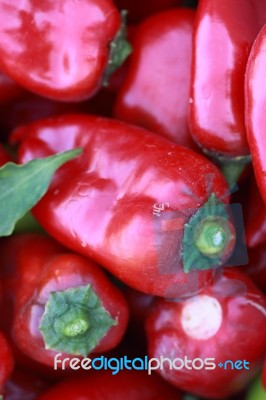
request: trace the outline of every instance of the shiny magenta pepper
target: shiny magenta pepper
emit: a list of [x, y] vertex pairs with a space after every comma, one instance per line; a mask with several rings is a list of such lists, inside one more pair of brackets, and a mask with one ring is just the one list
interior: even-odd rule
[[[126, 43], [118, 36], [121, 23], [121, 19], [118, 11], [111, 0], [59, 0], [45, 3], [38, 1], [10, 0], [7, 5], [4, 1], [0, 3], [0, 64], [3, 71], [23, 87], [40, 95], [63, 101], [79, 101], [91, 97], [100, 87], [109, 66], [113, 69], [115, 63], [120, 64], [129, 51]], [[118, 53], [114, 54], [117, 49]]]
[[1, 310], [3, 329], [11, 334], [14, 345], [28, 357], [42, 364], [53, 367], [55, 354], [61, 353], [61, 359], [69, 356], [68, 366], [72, 359], [81, 356], [85, 357], [90, 353], [100, 353], [111, 349], [118, 345], [124, 335], [128, 318], [128, 310], [126, 302], [122, 294], [107, 278], [101, 269], [91, 261], [79, 255], [71, 253], [50, 238], [42, 235], [34, 234], [24, 234], [2, 239], [0, 243], [1, 265], [1, 276], [4, 292]]
[[119, 92], [114, 111], [114, 116], [127, 122], [136, 124], [166, 137], [181, 145], [191, 148], [195, 147], [188, 126], [188, 108], [192, 42], [192, 33], [195, 14], [195, 10], [183, 8], [185, 9], [174, 9], [153, 15], [140, 24], [135, 34], [132, 45], [134, 50], [129, 62], [129, 68], [125, 79]]
[[73, 148], [82, 147], [83, 151], [81, 155], [61, 168], [55, 175], [48, 192], [34, 208], [33, 213], [42, 226], [54, 237], [66, 246], [93, 259], [106, 268], [119, 279], [140, 291], [155, 295], [186, 296], [199, 290], [212, 278], [212, 269], [222, 264], [230, 253], [234, 244], [234, 231], [224, 206], [228, 199], [227, 186], [221, 173], [210, 161], [189, 149], [181, 147], [159, 136], [129, 124], [93, 116], [71, 115], [41, 121], [20, 128], [13, 135], [13, 141], [19, 140], [21, 144], [19, 150], [19, 162], [24, 163], [37, 157], [42, 157]]
[[221, 265], [230, 253], [234, 242], [234, 231], [224, 206], [228, 199], [228, 188], [220, 171], [208, 160], [191, 150], [179, 146], [159, 136], [137, 127], [113, 120], [93, 116], [77, 115], [69, 115], [61, 117], [44, 120], [19, 128], [12, 136], [14, 141], [20, 141], [19, 162], [23, 163], [37, 157], [42, 157], [72, 148], [83, 147], [82, 155], [63, 166], [54, 177], [53, 181], [47, 193], [33, 210], [34, 215], [43, 227], [55, 238], [66, 246], [95, 260], [126, 284], [146, 293], [164, 296], [167, 290], [174, 296], [185, 295], [197, 292], [212, 276], [212, 268]]
[[233, 268], [227, 268], [222, 275], [211, 285], [205, 288], [199, 295], [180, 302], [167, 302], [163, 299], [157, 299], [147, 320], [148, 355], [159, 359], [168, 358], [160, 369], [158, 363], [154, 364], [154, 369], [169, 382], [177, 387], [208, 399], [223, 399], [243, 389], [259, 370], [266, 351], [265, 333], [266, 329], [266, 297], [253, 283], [250, 278]]
[[[246, 135], [244, 105], [244, 81], [246, 64], [252, 44], [266, 20], [266, 2], [259, 0], [237, 0], [233, 1], [227, 0], [220, 1], [214, 0], [200, 0], [196, 18], [193, 43], [190, 109], [190, 124], [191, 132], [196, 142], [210, 154], [226, 164], [231, 160], [236, 162], [240, 169], [248, 160], [249, 148]], [[237, 169], [236, 177], [240, 174]]]
[[266, 121], [265, 111], [266, 103], [266, 97], [263, 85], [265, 75], [264, 74], [266, 66], [266, 57], [265, 53], [266, 49], [266, 40], [265, 36], [266, 30], [266, 24], [257, 37], [253, 45], [249, 58], [246, 71], [246, 123], [249, 143], [255, 175], [261, 196], [266, 205], [266, 164], [265, 141], [265, 133], [264, 128]]

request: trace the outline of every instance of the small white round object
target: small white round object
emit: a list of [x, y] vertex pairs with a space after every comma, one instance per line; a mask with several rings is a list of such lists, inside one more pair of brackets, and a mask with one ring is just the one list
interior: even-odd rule
[[181, 323], [182, 327], [186, 334], [192, 338], [200, 340], [204, 340], [208, 339], [212, 337], [216, 334], [220, 327], [222, 323], [223, 315], [221, 306], [218, 300], [212, 296], [204, 295], [198, 295], [197, 297], [189, 300], [184, 304], [181, 315]]

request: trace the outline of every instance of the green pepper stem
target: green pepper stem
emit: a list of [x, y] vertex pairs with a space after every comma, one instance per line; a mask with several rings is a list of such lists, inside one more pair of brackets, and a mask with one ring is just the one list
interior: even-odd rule
[[210, 219], [206, 218], [200, 225], [197, 230], [196, 233], [195, 245], [201, 253], [205, 255], [210, 257], [220, 255], [223, 251], [227, 244], [227, 237], [231, 230], [227, 226], [227, 222], [225, 219], [221, 218]]
[[69, 353], [67, 354], [82, 355], [85, 357], [96, 347], [99, 342], [112, 326], [118, 324], [105, 309], [98, 296], [90, 285], [77, 287], [55, 292], [51, 292], [45, 307], [45, 311], [41, 319], [39, 327], [43, 337], [46, 349], [51, 349], [55, 351]]
[[80, 311], [75, 308], [72, 308], [64, 314], [55, 320], [54, 325], [54, 330], [59, 333], [68, 337], [74, 337], [79, 336], [85, 334], [89, 330], [90, 326], [88, 315], [85, 313]]
[[112, 74], [123, 64], [127, 57], [131, 54], [132, 50], [132, 46], [126, 39], [127, 34], [126, 29], [126, 19], [127, 11], [122, 9], [121, 14], [121, 26], [113, 41], [110, 44], [110, 49], [109, 56], [108, 65], [105, 71], [104, 77], [102, 82], [102, 86], [108, 86], [109, 79]]

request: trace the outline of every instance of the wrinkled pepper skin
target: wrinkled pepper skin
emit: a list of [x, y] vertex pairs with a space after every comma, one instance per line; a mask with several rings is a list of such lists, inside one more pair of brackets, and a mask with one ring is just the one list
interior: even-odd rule
[[[211, 400], [226, 398], [244, 388], [257, 372], [266, 350], [265, 334], [266, 328], [266, 300], [264, 294], [260, 292], [248, 277], [233, 268], [227, 268], [215, 283], [204, 289], [198, 296], [190, 298], [183, 302], [171, 303], [159, 298], [147, 320], [148, 353], [150, 357], [167, 357], [172, 360], [177, 358], [184, 360], [186, 356], [188, 360], [197, 359], [195, 363], [196, 368], [192, 368], [192, 362], [188, 363], [188, 368], [184, 367], [180, 369], [181, 361], [176, 362], [178, 370], [170, 369], [168, 364], [158, 371], [167, 381], [181, 389]], [[218, 366], [220, 362], [224, 365], [227, 360], [235, 361], [240, 360], [249, 362], [249, 370], [245, 368], [232, 368], [232, 364], [227, 365], [226, 369]], [[215, 364], [215, 369], [206, 370], [199, 358], [203, 360], [210, 357]]]
[[13, 369], [14, 364], [13, 355], [12, 356], [11, 350], [3, 334], [0, 331], [0, 395], [3, 395], [5, 391], [5, 385]]
[[55, 400], [59, 398], [67, 400], [117, 400], [124, 400], [125, 398], [129, 400], [162, 400], [182, 400], [180, 392], [169, 385], [158, 376], [148, 376], [146, 372], [121, 370], [118, 374], [113, 375], [108, 371], [98, 371], [97, 374], [80, 378], [73, 378], [62, 382], [56, 385], [40, 396], [39, 395], [38, 400]]
[[195, 14], [193, 9], [174, 9], [156, 14], [145, 20], [138, 28], [133, 41], [134, 50], [129, 62], [129, 69], [116, 101], [114, 112], [114, 116], [124, 121], [135, 124], [166, 137], [181, 145], [192, 148], [195, 144], [191, 136], [188, 125], [188, 109], [192, 42], [192, 33]]
[[212, 0], [200, 0], [197, 11], [193, 42], [191, 84], [190, 115], [189, 119], [191, 132], [196, 142], [210, 153], [231, 157], [246, 156], [249, 152], [249, 148], [246, 135], [244, 107], [244, 79], [247, 60], [253, 41], [266, 20], [266, 2], [258, 0], [249, 0], [245, 1], [237, 0], [233, 2], [229, 0], [220, 1]]
[[246, 98], [246, 121], [248, 140], [252, 157], [253, 166], [259, 190], [264, 203], [266, 204], [266, 168], [265, 145], [265, 133], [264, 128], [266, 121], [265, 113], [266, 101], [266, 97], [262, 82], [264, 82], [265, 75], [264, 74], [266, 66], [266, 58], [265, 54], [266, 48], [266, 41], [265, 37], [266, 27], [265, 25], [257, 37], [252, 47], [248, 61], [246, 72], [245, 90]]
[[[128, 309], [125, 299], [118, 289], [111, 283], [97, 265], [81, 256], [71, 253], [50, 238], [39, 234], [22, 234], [3, 239], [0, 244], [1, 260], [1, 271], [4, 294], [4, 301], [1, 313], [4, 317], [5, 330], [11, 331], [14, 344], [28, 357], [44, 365], [54, 367], [54, 357], [59, 352], [63, 353], [61, 358], [68, 357], [86, 356], [87, 345], [91, 346], [87, 354], [103, 352], [111, 349], [118, 345], [124, 335], [128, 319]], [[101, 337], [86, 337], [86, 343], [85, 352], [78, 347], [84, 335], [94, 328], [93, 321], [90, 313], [96, 303], [86, 293], [86, 300], [83, 304], [79, 298], [79, 293], [75, 291], [74, 300], [66, 296], [70, 289], [79, 289], [90, 285], [94, 292], [99, 299], [101, 305], [113, 321]], [[70, 332], [66, 330], [70, 322], [79, 320], [84, 309], [89, 319], [86, 331], [80, 333]], [[58, 311], [61, 306], [56, 303], [55, 316], [51, 311], [51, 302], [53, 293], [63, 295], [63, 304], [62, 311]], [[44, 315], [50, 318], [48, 334], [52, 334], [52, 342], [59, 331], [58, 342], [52, 343], [48, 342], [47, 332], [44, 328]], [[76, 340], [73, 350], [61, 344], [62, 340], [72, 341], [71, 337]], [[103, 318], [96, 307], [97, 319]], [[98, 321], [97, 330], [102, 329]], [[58, 325], [59, 318], [63, 323]], [[77, 308], [77, 300], [81, 306]], [[74, 310], [74, 316], [69, 315]]]
[[[73, 148], [82, 147], [83, 151], [81, 155], [61, 168], [55, 176], [47, 193], [33, 209], [34, 215], [48, 233], [66, 246], [93, 259], [106, 268], [119, 279], [138, 290], [149, 294], [163, 296], [169, 291], [175, 296], [194, 294], [212, 278], [212, 271], [192, 271], [188, 274], [184, 272], [181, 257], [182, 240], [185, 223], [208, 199], [213, 192], [226, 203], [228, 199], [227, 186], [221, 172], [208, 160], [196, 153], [140, 128], [117, 121], [91, 116], [69, 115], [60, 118], [48, 119], [19, 128], [13, 135], [12, 141], [21, 141], [19, 152], [19, 162], [24, 163], [34, 158], [46, 156]], [[165, 215], [171, 215], [172, 210], [178, 213], [177, 226], [173, 222], [173, 227], [159, 219]], [[158, 216], [153, 213], [158, 211], [158, 203], [161, 209], [165, 207]]]
[[23, 87], [42, 96], [63, 101], [79, 101], [91, 97], [100, 88], [109, 57], [109, 46], [120, 28], [121, 21], [119, 13], [111, 0], [82, 0], [77, 2], [73, 0], [59, 0], [55, 2], [46, 2], [44, 6], [42, 1], [36, 0], [25, 1], [21, 0], [12, 0], [8, 2], [0, 2], [0, 64], [3, 71]]

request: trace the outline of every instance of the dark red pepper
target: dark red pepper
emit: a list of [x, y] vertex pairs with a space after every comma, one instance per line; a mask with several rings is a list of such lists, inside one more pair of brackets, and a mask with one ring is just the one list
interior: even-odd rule
[[4, 301], [1, 314], [5, 317], [3, 322], [12, 333], [12, 338], [16, 346], [29, 357], [45, 365], [54, 366], [54, 357], [58, 352], [62, 352], [62, 357], [85, 356], [90, 353], [98, 353], [112, 349], [121, 341], [127, 325], [128, 313], [127, 305], [122, 295], [115, 286], [111, 284], [99, 267], [87, 259], [69, 252], [51, 239], [45, 236], [34, 234], [12, 236], [1, 241], [0, 246]]
[[148, 376], [147, 373], [139, 371], [130, 371], [124, 370], [113, 376], [109, 371], [102, 371], [90, 376], [79, 378], [75, 378], [68, 380], [62, 382], [53, 387], [45, 393], [38, 397], [38, 400], [55, 400], [61, 398], [65, 400], [124, 400], [124, 399], [131, 400], [181, 400], [181, 395], [179, 391], [169, 385], [158, 376]]
[[[212, 0], [201, 0], [198, 6], [194, 32], [192, 60], [191, 92], [190, 107], [190, 126], [192, 135], [198, 144], [206, 150], [206, 152], [219, 159], [221, 163], [228, 167], [229, 160], [233, 162], [235, 179], [237, 178], [241, 169], [248, 160], [249, 148], [246, 136], [244, 105], [244, 81], [246, 64], [251, 47], [256, 36], [266, 20], [266, 2], [259, 0], [237, 0], [233, 2], [229, 0], [220, 1]], [[235, 180], [231, 169], [231, 181]]]
[[19, 161], [23, 163], [37, 157], [46, 156], [72, 148], [83, 147], [82, 155], [63, 166], [54, 177], [53, 181], [47, 193], [33, 210], [34, 215], [45, 229], [54, 237], [68, 247], [94, 259], [125, 283], [139, 290], [150, 294], [176, 296], [186, 296], [196, 292], [212, 278], [212, 271], [197, 271], [193, 269], [210, 269], [222, 264], [230, 253], [234, 243], [234, 230], [228, 218], [225, 205], [228, 200], [227, 186], [221, 173], [211, 162], [198, 154], [142, 129], [113, 120], [81, 115], [71, 115], [58, 118], [44, 120], [18, 129], [13, 136], [13, 141], [20, 140]]
[[[170, 364], [166, 361], [163, 368], [157, 370], [167, 381], [179, 388], [211, 400], [224, 398], [238, 392], [245, 387], [258, 371], [266, 350], [265, 334], [266, 328], [266, 299], [263, 293], [259, 291], [249, 278], [235, 269], [228, 267], [214, 284], [206, 288], [197, 296], [181, 302], [167, 302], [161, 298], [155, 301], [153, 310], [147, 320], [147, 332], [149, 356], [157, 358], [166, 357], [173, 361], [177, 359], [174, 364], [176, 368], [170, 369]], [[234, 364], [238, 359], [241, 363]]]
[[3, 71], [23, 87], [40, 95], [63, 101], [79, 101], [91, 97], [100, 87], [103, 81], [110, 72], [123, 61], [129, 51], [127, 44], [119, 33], [121, 19], [118, 11], [111, 0], [60, 0], [44, 3], [32, 0], [26, 2], [22, 0], [12, 0], [8, 4], [1, 2], [0, 7], [0, 64]]
[[188, 108], [192, 42], [192, 33], [195, 14], [195, 10], [183, 8], [185, 9], [174, 9], [156, 14], [147, 19], [137, 28], [132, 45], [134, 50], [129, 62], [129, 68], [116, 102], [114, 113], [115, 117], [128, 122], [136, 124], [166, 137], [181, 145], [189, 147], [195, 147], [188, 126]]
[[248, 140], [252, 157], [252, 161], [257, 182], [261, 196], [266, 205], [266, 168], [265, 145], [265, 133], [264, 128], [266, 120], [265, 113], [266, 97], [263, 85], [265, 75], [264, 74], [266, 66], [266, 58], [265, 54], [266, 48], [266, 39], [265, 37], [266, 29], [265, 25], [254, 42], [248, 61], [246, 72], [246, 84], [245, 88], [246, 92], [246, 121]]

